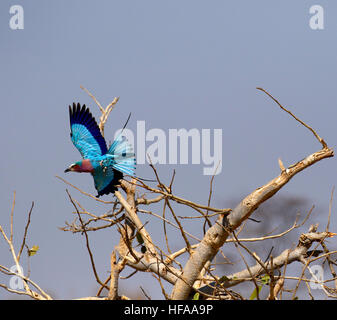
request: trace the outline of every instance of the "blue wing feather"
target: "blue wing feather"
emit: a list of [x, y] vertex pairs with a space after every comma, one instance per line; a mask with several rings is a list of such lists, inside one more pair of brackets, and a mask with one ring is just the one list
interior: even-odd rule
[[73, 102], [73, 107], [69, 106], [69, 110], [71, 131], [71, 139], [76, 148], [78, 149], [81, 154], [83, 158], [87, 158], [99, 156], [106, 154], [107, 148], [105, 140], [101, 134], [98, 126], [95, 120], [89, 110], [84, 104], [81, 109], [79, 102], [77, 105]]

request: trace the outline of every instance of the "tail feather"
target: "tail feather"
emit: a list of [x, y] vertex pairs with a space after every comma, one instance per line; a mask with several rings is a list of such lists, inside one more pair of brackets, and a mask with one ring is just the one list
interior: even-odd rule
[[120, 134], [114, 141], [110, 147], [107, 153], [108, 155], [112, 156], [112, 167], [117, 170], [133, 177], [135, 173], [136, 163], [135, 153], [133, 152], [133, 148], [128, 142], [125, 137]]

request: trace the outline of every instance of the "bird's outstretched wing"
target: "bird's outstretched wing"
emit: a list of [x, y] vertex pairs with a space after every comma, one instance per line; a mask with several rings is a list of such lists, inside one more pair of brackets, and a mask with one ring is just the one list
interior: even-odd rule
[[81, 154], [83, 158], [87, 158], [99, 156], [103, 155], [107, 152], [107, 148], [105, 140], [101, 134], [98, 126], [95, 120], [89, 110], [84, 104], [81, 108], [80, 103], [73, 103], [73, 107], [69, 106], [70, 123], [71, 131], [71, 139], [76, 148], [78, 149]]

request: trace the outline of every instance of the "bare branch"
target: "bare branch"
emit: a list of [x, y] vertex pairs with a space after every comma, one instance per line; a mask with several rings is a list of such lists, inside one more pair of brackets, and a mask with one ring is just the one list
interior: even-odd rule
[[280, 104], [278, 100], [276, 99], [269, 93], [264, 89], [258, 87], [257, 89], [265, 93], [273, 100], [277, 103], [280, 108], [292, 116], [293, 118], [304, 126], [312, 132], [317, 139], [322, 145], [323, 148], [328, 148], [328, 147], [325, 141], [317, 134], [315, 130], [301, 120], [297, 117], [290, 111], [288, 110]]
[[28, 219], [25, 227], [23, 239], [21, 247], [17, 256], [17, 260], [19, 261], [21, 256], [21, 254], [25, 245], [26, 241], [27, 234], [30, 223], [31, 214], [34, 206], [34, 202], [32, 202], [32, 205], [30, 210], [28, 214]]
[[100, 118], [99, 128], [103, 137], [104, 137], [104, 127], [110, 113], [114, 107], [117, 103], [119, 99], [119, 97], [115, 97], [111, 103], [104, 109], [93, 94], [92, 94], [85, 88], [81, 85], [80, 88], [82, 89], [92, 98], [99, 108], [102, 114]]
[[115, 195], [125, 209], [127, 215], [129, 219], [133, 222], [140, 233], [144, 241], [145, 245], [148, 250], [152, 254], [156, 255], [156, 251], [153, 244], [152, 240], [149, 234], [144, 227], [137, 214], [135, 208], [132, 208], [129, 204], [124, 198], [119, 191], [115, 191]]
[[109, 300], [116, 300], [118, 297], [118, 282], [119, 274], [121, 270], [120, 265], [118, 264], [116, 259], [116, 255], [114, 251], [112, 251], [111, 255], [110, 264], [111, 268], [110, 277], [110, 285], [108, 297]]

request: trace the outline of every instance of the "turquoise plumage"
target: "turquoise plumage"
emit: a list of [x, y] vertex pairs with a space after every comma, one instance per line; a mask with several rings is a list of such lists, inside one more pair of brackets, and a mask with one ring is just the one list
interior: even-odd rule
[[94, 179], [95, 188], [98, 192], [96, 198], [105, 194], [114, 193], [117, 189], [118, 181], [123, 178], [123, 174], [134, 176], [136, 163], [135, 156], [131, 146], [124, 137], [120, 134], [108, 149], [104, 138], [102, 135], [96, 122], [89, 110], [84, 104], [82, 108], [78, 102], [77, 106], [74, 102], [73, 107], [69, 106], [69, 110], [71, 133], [70, 133], [72, 142], [82, 155], [83, 160], [76, 162], [68, 167], [65, 172], [71, 171], [80, 172], [87, 172], [91, 173]]

